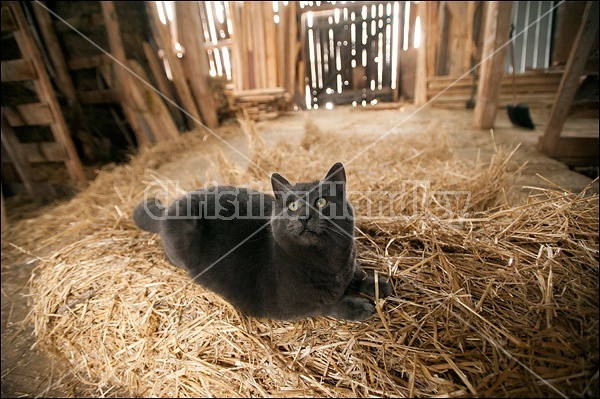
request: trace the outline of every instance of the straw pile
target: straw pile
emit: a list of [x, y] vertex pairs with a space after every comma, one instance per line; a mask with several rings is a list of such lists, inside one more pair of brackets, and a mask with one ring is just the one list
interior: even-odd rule
[[[70, 361], [74, 375], [103, 394], [115, 386], [134, 396], [186, 397], [237, 396], [399, 397], [470, 396], [495, 397], [598, 396], [598, 196], [539, 189], [524, 202], [512, 203], [511, 177], [519, 171], [510, 165], [510, 152], [500, 148], [490, 162], [460, 160], [450, 152], [440, 126], [432, 125], [417, 137], [392, 133], [356, 158], [352, 158], [379, 137], [322, 132], [310, 121], [299, 145], [286, 142], [267, 147], [247, 121], [241, 125], [251, 140], [251, 163], [246, 169], [235, 166], [222, 155], [215, 155], [213, 165], [220, 173], [222, 182], [269, 190], [268, 172], [278, 171], [291, 180], [319, 179], [338, 159], [346, 164], [351, 197], [358, 214], [357, 235], [360, 262], [372, 272], [390, 276], [395, 294], [377, 302], [377, 314], [366, 322], [351, 323], [322, 317], [293, 322], [276, 322], [242, 316], [219, 297], [190, 282], [186, 274], [165, 262], [158, 238], [137, 230], [128, 216], [148, 184], [161, 182], [155, 168], [163, 161], [203, 147], [198, 135], [185, 135], [175, 143], [164, 143], [135, 157], [129, 164], [101, 173], [95, 182], [69, 203], [31, 221], [23, 221], [2, 239], [2, 257], [15, 256], [11, 243], [34, 254], [53, 246], [52, 254], [40, 258], [31, 286], [32, 319], [39, 346]], [[180, 183], [185, 191], [196, 187], [202, 179]], [[374, 207], [390, 196], [394, 192], [392, 206]]]

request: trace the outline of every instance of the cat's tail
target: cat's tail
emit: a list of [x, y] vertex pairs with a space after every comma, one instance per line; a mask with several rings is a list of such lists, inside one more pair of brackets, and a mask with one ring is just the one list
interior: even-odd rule
[[154, 233], [158, 233], [160, 230], [160, 222], [163, 218], [166, 209], [164, 205], [162, 205], [158, 199], [153, 198], [151, 199], [145, 199], [136, 206], [133, 212], [133, 221], [140, 229]]

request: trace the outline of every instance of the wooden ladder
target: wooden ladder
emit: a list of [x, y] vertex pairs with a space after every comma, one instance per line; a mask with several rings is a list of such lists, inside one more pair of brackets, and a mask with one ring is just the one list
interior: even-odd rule
[[[74, 145], [38, 48], [34, 40], [19, 2], [13, 1], [2, 2], [1, 12], [2, 24], [1, 28], [2, 32], [12, 31], [22, 58], [1, 62], [1, 83], [12, 82], [31, 81], [31, 85], [40, 102], [9, 106], [2, 106], [1, 143], [12, 162], [26, 189], [35, 201], [40, 202], [52, 196], [48, 186], [41, 183], [32, 168], [31, 163], [48, 162], [63, 162], [72, 181], [82, 186], [86, 181], [79, 157]], [[55, 141], [29, 143], [22, 143], [14, 129], [19, 126], [39, 126], [48, 125]]]

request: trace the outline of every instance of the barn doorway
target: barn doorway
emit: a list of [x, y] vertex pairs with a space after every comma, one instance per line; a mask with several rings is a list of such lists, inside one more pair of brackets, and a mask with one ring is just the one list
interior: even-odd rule
[[301, 2], [301, 24], [302, 34], [306, 108], [311, 109], [344, 104], [363, 105], [372, 104], [378, 101], [397, 101], [401, 93], [400, 60], [409, 51], [419, 47], [420, 22], [416, 10], [416, 2], [405, 1], [382, 2], [330, 2], [320, 5], [310, 5], [311, 2]]

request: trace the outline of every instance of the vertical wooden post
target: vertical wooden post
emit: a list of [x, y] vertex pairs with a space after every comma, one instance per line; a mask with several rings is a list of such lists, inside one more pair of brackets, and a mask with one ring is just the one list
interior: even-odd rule
[[414, 101], [415, 105], [424, 105], [427, 101], [427, 69], [428, 25], [429, 19], [428, 17], [431, 4], [430, 2], [420, 2], [418, 6], [418, 11], [421, 22], [421, 43], [417, 52], [417, 61], [415, 85], [415, 97]]
[[502, 79], [504, 72], [504, 63], [506, 52], [506, 43], [509, 38], [510, 25], [511, 21], [512, 2], [506, 1], [494, 1], [488, 3], [483, 51], [482, 57], [481, 74], [478, 87], [476, 104], [474, 112], [474, 127], [481, 129], [493, 128], [497, 112], [497, 106], [500, 93]]
[[580, 83], [580, 78], [583, 72], [593, 44], [597, 36], [598, 30], [598, 15], [599, 9], [597, 1], [588, 1], [586, 5], [581, 24], [568, 59], [551, 113], [543, 136], [540, 137], [539, 149], [553, 157], [556, 154], [561, 132], [563, 128], [573, 100]]
[[219, 125], [214, 102], [211, 92], [207, 86], [206, 80], [209, 75], [208, 68], [208, 57], [202, 41], [203, 35], [202, 24], [198, 1], [183, 1], [181, 2], [175, 2], [177, 20], [178, 24], [179, 37], [185, 50], [185, 53], [182, 61], [186, 67], [188, 74], [187, 78], [190, 83], [190, 87], [203, 121], [206, 126], [213, 129]]

